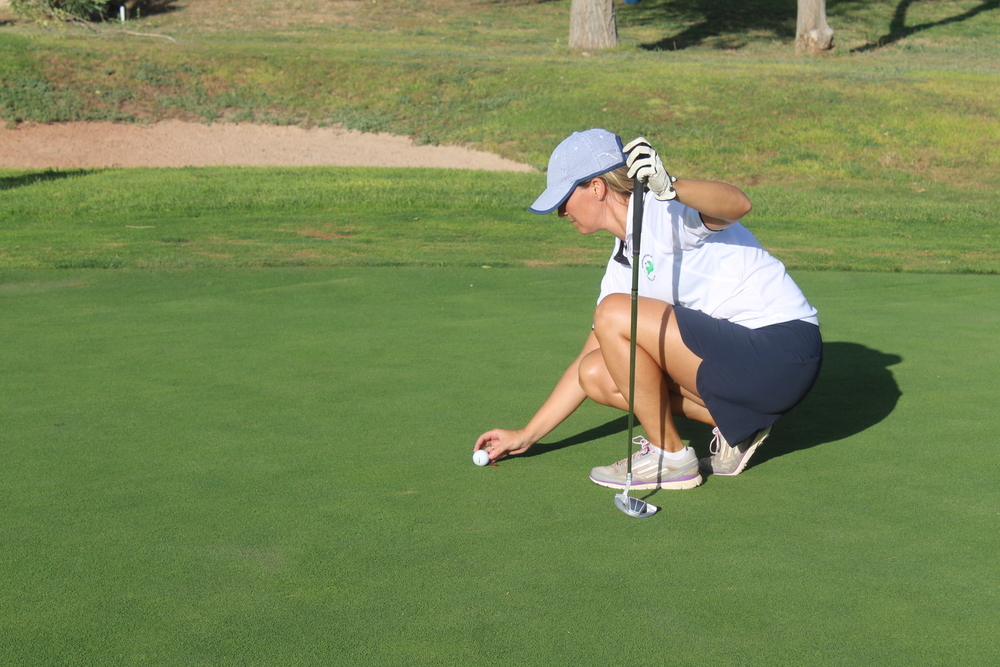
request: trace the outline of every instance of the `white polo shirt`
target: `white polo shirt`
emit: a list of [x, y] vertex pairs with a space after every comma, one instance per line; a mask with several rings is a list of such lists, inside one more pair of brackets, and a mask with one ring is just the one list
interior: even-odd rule
[[[817, 310], [810, 305], [781, 262], [764, 250], [752, 233], [738, 223], [719, 232], [706, 228], [697, 211], [676, 201], [664, 202], [647, 193], [644, 203], [644, 216], [641, 236], [639, 294], [703, 312], [715, 318], [724, 319], [749, 328], [757, 328], [788, 321], [801, 320], [818, 325]], [[617, 239], [603, 279], [598, 303], [611, 293], [631, 294], [632, 270], [627, 263], [632, 261], [632, 204], [630, 200], [624, 249]]]

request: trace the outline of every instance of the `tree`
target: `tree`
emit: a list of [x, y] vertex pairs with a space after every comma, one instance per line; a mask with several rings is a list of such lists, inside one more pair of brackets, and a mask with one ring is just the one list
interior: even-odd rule
[[796, 45], [797, 53], [816, 55], [833, 48], [833, 31], [827, 23], [826, 10], [826, 0], [797, 0]]
[[614, 47], [619, 43], [616, 24], [614, 5], [614, 0], [572, 0], [570, 12], [569, 48], [577, 50], [595, 50]]

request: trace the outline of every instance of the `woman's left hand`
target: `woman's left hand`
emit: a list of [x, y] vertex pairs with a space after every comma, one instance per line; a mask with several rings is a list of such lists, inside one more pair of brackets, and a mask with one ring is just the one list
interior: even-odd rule
[[664, 167], [658, 155], [645, 138], [639, 137], [628, 144], [623, 150], [627, 153], [626, 162], [628, 169], [628, 177], [633, 178], [638, 177], [653, 193], [658, 200], [667, 201], [675, 199], [677, 195], [672, 183], [677, 179], [670, 176]]

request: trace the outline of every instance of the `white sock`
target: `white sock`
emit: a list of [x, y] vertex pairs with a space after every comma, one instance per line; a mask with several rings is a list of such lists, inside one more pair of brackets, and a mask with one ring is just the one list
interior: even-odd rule
[[670, 452], [661, 449], [664, 458], [668, 460], [680, 460], [684, 458], [688, 455], [687, 453], [688, 447], [683, 447], [680, 451], [676, 452]]

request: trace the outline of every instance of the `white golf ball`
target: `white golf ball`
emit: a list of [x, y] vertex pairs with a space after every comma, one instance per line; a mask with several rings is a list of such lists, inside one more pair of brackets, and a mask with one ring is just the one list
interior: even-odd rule
[[481, 466], [486, 466], [490, 461], [489, 454], [484, 450], [479, 450], [473, 453], [473, 460], [476, 465]]

